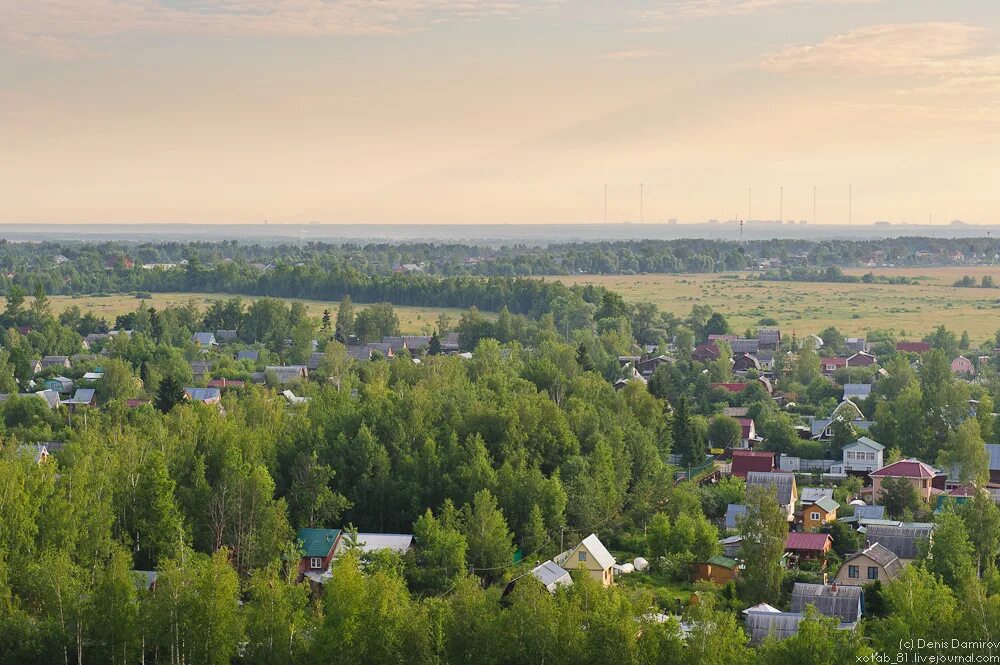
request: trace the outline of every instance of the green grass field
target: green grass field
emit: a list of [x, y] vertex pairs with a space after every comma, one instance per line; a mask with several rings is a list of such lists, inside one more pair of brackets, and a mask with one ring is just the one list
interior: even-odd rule
[[663, 309], [679, 316], [687, 315], [694, 304], [705, 304], [727, 315], [735, 331], [757, 326], [763, 317], [775, 318], [786, 333], [806, 334], [815, 333], [831, 325], [837, 326], [843, 333], [862, 335], [873, 329], [893, 330], [899, 337], [919, 338], [941, 323], [958, 332], [967, 331], [975, 344], [993, 337], [1000, 324], [1000, 289], [956, 288], [951, 285], [966, 273], [978, 279], [989, 273], [1000, 284], [1000, 266], [971, 268], [914, 268], [852, 269], [844, 272], [859, 274], [903, 275], [921, 280], [918, 285], [856, 284], [835, 283], [765, 282], [746, 280], [747, 273], [678, 275], [600, 276], [587, 275], [550, 277], [568, 284], [590, 283], [602, 285], [621, 294], [631, 302], [653, 302]]
[[[53, 312], [58, 313], [75, 304], [84, 312], [90, 311], [112, 323], [117, 316], [135, 310], [138, 306], [140, 301], [132, 295], [118, 294], [105, 296], [51, 296]], [[408, 334], [432, 333], [439, 314], [445, 312], [455, 323], [464, 310], [449, 308], [394, 306], [400, 321], [401, 332]], [[181, 306], [192, 300], [203, 310], [214, 300], [234, 297], [228, 294], [196, 293], [155, 293], [146, 300], [148, 306], [160, 309], [170, 306]], [[329, 309], [334, 316], [339, 303], [314, 300], [293, 299], [304, 303], [310, 315], [318, 317], [322, 315], [324, 309]], [[356, 310], [364, 310], [365, 304], [356, 304]], [[251, 297], [243, 297], [244, 301], [253, 301]]]

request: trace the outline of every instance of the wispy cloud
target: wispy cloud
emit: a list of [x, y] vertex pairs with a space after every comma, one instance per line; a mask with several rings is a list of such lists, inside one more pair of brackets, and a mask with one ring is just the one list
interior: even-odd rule
[[782, 72], [808, 72], [835, 75], [866, 76], [892, 76], [919, 80], [919, 86], [912, 89], [927, 92], [960, 92], [972, 90], [986, 91], [1000, 88], [1000, 56], [986, 29], [957, 22], [926, 22], [921, 23], [888, 24], [869, 26], [831, 37], [812, 45], [789, 46], [766, 56], [760, 63], [765, 69]]
[[663, 51], [657, 49], [646, 48], [642, 49], [626, 50], [613, 51], [603, 55], [604, 59], [619, 60], [624, 60], [645, 59], [655, 57], [663, 54]]
[[177, 0], [169, 3], [159, 0], [10, 0], [5, 4], [0, 25], [0, 47], [21, 51], [34, 51], [53, 57], [77, 57], [99, 47], [102, 41], [125, 35], [152, 34], [242, 36], [302, 36], [394, 34], [422, 30], [443, 22], [463, 20], [470, 21], [518, 17], [538, 7], [558, 4], [558, 0], [546, 0], [540, 4], [519, 0]]
[[679, 22], [690, 20], [729, 16], [746, 16], [790, 9], [833, 4], [854, 4], [878, 2], [882, 0], [666, 0], [653, 9], [642, 10], [636, 13], [636, 17], [641, 24], [637, 31], [659, 31]]

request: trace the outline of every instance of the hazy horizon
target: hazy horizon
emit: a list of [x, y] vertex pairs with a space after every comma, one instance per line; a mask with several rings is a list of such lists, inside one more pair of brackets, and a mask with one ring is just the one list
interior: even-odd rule
[[703, 223], [708, 219], [808, 220], [811, 225], [870, 225], [877, 220], [941, 227], [956, 218], [971, 224], [1000, 223], [1000, 201], [992, 194], [1000, 143], [1000, 5], [982, 0], [946, 4], [924, 0], [629, 0], [613, 4], [568, 0], [387, 0], [375, 3], [352, 0], [9, 0], [0, 27], [0, 222], [95, 225], [155, 223], [226, 224], [348, 224], [575, 225], [603, 223], [607, 185], [607, 221]]

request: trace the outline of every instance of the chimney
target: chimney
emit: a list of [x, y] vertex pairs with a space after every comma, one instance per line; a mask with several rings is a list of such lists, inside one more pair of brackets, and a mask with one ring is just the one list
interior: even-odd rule
[[831, 592], [832, 594], [836, 594], [838, 590], [838, 588], [836, 582], [834, 582], [831, 586]]

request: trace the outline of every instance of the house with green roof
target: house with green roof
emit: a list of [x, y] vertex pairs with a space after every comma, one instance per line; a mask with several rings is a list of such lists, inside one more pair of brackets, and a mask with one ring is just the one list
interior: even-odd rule
[[303, 528], [298, 530], [297, 535], [301, 556], [299, 566], [299, 572], [300, 578], [307, 578], [314, 582], [323, 583], [328, 579], [330, 564], [341, 536], [341, 531], [337, 529]]
[[811, 502], [803, 502], [802, 511], [802, 523], [804, 531], [814, 531], [820, 529], [827, 524], [837, 520], [837, 512], [840, 507], [839, 503], [829, 497], [825, 496]]

